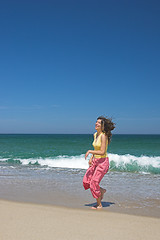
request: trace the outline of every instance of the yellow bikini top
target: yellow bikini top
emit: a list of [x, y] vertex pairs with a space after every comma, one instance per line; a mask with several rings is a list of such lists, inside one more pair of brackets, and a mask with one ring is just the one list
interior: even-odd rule
[[[97, 138], [97, 131], [94, 135], [94, 140], [92, 144], [95, 150], [98, 151], [96, 150], [101, 150], [101, 137], [103, 133], [104, 135], [103, 131]], [[107, 156], [108, 141], [108, 137], [107, 139], [106, 148], [106, 153], [103, 155], [94, 155], [95, 158], [106, 158]]]

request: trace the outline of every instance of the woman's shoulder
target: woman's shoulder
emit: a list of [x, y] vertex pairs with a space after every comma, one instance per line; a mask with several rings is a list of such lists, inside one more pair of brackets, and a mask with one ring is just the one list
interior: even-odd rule
[[101, 138], [104, 139], [108, 140], [108, 139], [107, 135], [103, 132], [102, 133]]

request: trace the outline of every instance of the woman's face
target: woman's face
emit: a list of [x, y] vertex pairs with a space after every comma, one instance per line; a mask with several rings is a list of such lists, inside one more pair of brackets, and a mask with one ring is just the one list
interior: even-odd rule
[[96, 121], [95, 128], [97, 131], [102, 131], [101, 123], [101, 119], [99, 119]]

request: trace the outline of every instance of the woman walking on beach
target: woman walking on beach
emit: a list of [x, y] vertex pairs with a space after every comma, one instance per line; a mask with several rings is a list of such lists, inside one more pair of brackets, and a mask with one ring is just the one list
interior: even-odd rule
[[83, 179], [83, 185], [86, 191], [89, 187], [93, 196], [97, 201], [97, 205], [91, 208], [95, 209], [99, 209], [102, 208], [101, 200], [103, 199], [103, 196], [106, 191], [107, 190], [102, 188], [98, 185], [104, 176], [108, 171], [109, 167], [109, 160], [107, 154], [107, 150], [108, 144], [110, 144], [111, 137], [112, 135], [111, 131], [115, 128], [115, 124], [113, 123], [111, 119], [108, 119], [102, 116], [101, 116], [97, 118], [97, 120], [95, 126], [96, 131], [97, 131], [94, 135], [94, 139], [93, 144], [94, 150], [88, 150], [85, 155], [85, 160], [89, 154], [92, 154], [90, 159], [89, 162], [89, 167]]

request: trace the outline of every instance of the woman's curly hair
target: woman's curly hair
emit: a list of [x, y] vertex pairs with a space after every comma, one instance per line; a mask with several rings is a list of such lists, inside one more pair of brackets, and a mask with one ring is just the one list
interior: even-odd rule
[[110, 144], [111, 139], [112, 135], [111, 131], [114, 130], [115, 126], [115, 124], [112, 120], [111, 118], [107, 118], [103, 116], [101, 116], [97, 118], [97, 120], [99, 119], [101, 120], [102, 132], [106, 133], [105, 134], [108, 138], [108, 144]]

